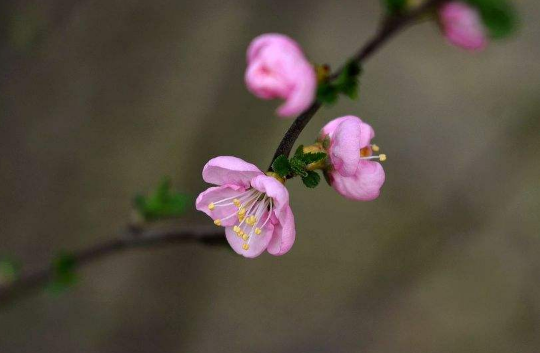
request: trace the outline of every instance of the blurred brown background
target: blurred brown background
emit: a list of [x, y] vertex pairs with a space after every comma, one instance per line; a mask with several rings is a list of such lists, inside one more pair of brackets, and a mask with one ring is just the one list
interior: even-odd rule
[[[374, 352], [540, 352], [540, 135], [540, 43], [539, 3], [534, 0], [515, 1], [523, 20], [519, 33], [507, 41], [492, 43], [485, 52], [473, 55], [447, 45], [432, 22], [407, 29], [366, 63], [359, 102], [342, 99], [338, 106], [320, 111], [298, 141], [311, 142], [324, 122], [344, 114], [356, 114], [375, 127], [377, 143], [390, 158], [384, 163], [388, 180], [378, 201], [357, 204], [344, 199], [324, 184], [310, 191], [295, 180], [288, 184], [297, 223], [297, 241], [290, 253], [278, 259], [268, 255], [249, 261], [224, 249], [190, 245], [147, 251], [141, 250], [111, 257], [83, 269], [79, 285], [56, 298], [45, 292], [0, 310], [0, 352]], [[0, 254], [14, 256], [31, 266], [45, 263], [61, 249], [78, 249], [110, 238], [129, 221], [132, 195], [152, 188], [164, 174], [172, 176], [176, 187], [195, 195], [206, 187], [200, 176], [202, 166], [215, 155], [236, 155], [265, 168], [290, 121], [278, 119], [272, 114], [277, 102], [262, 102], [248, 93], [243, 83], [246, 48], [252, 38], [264, 32], [283, 32], [297, 39], [312, 61], [339, 65], [375, 32], [381, 10], [378, 0], [316, 1], [304, 2], [251, 0], [219, 1], [144, 0], [100, 1], [5, 1], [1, 3], [0, 91]], [[209, 222], [205, 216], [192, 213], [187, 222]]]

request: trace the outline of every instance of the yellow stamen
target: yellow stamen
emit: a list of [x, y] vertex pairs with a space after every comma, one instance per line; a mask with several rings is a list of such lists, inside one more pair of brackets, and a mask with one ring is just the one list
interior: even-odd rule
[[222, 224], [220, 219], [216, 219], [215, 221], [214, 219], [214, 224], [218, 226], [222, 226], [220, 225]]
[[240, 216], [239, 214], [238, 218], [239, 222], [242, 222], [244, 220], [245, 216]]
[[235, 206], [239, 208], [241, 204], [239, 199], [234, 199], [233, 202]]
[[209, 211], [210, 210], [214, 210], [215, 206], [215, 204], [214, 203], [210, 203], [208, 206]]
[[378, 146], [375, 144], [374, 143], [371, 147], [371, 148], [374, 152], [378, 152], [379, 150], [379, 146]]
[[244, 208], [239, 208], [241, 209], [237, 212], [238, 216], [244, 216], [246, 213], [246, 209]]
[[235, 233], [239, 233], [240, 232], [240, 228], [237, 226], [235, 226], [234, 225], [233, 230]]
[[379, 160], [382, 162], [386, 160], [387, 158], [386, 154], [380, 154], [379, 156]]
[[246, 243], [245, 242], [242, 246], [243, 249], [247, 251], [249, 249], [249, 245]]
[[256, 228], [255, 231], [256, 234], [259, 235], [263, 232], [262, 231], [260, 228]]
[[250, 238], [249, 237], [247, 234], [244, 234], [242, 237], [243, 240], [246, 241]]

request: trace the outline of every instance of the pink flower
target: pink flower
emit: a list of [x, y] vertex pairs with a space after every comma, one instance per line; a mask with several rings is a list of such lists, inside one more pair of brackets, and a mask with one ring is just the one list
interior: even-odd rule
[[289, 205], [289, 193], [282, 183], [273, 177], [266, 175], [254, 165], [232, 156], [222, 156], [211, 159], [205, 166], [202, 173], [203, 178], [206, 182], [217, 185], [208, 189], [200, 194], [196, 201], [196, 208], [210, 216], [216, 225], [226, 227], [226, 237], [230, 245], [237, 253], [249, 258], [257, 257], [265, 250], [274, 255], [282, 255], [289, 251], [295, 240], [295, 226], [293, 213]]
[[371, 160], [378, 159], [382, 161], [386, 160], [386, 155], [382, 154], [377, 156], [372, 155], [373, 151], [377, 152], [380, 148], [370, 143], [375, 134], [371, 126], [354, 116], [345, 116], [333, 120], [322, 128], [319, 139], [321, 141], [328, 140], [323, 144], [326, 146], [331, 166], [326, 172], [333, 188], [344, 197], [354, 200], [369, 201], [378, 197], [382, 186], [385, 180], [385, 174], [381, 164]]
[[317, 84], [316, 74], [314, 68], [307, 60], [298, 44], [290, 38], [281, 34], [263, 34], [252, 41], [247, 52], [247, 62], [248, 66], [245, 75], [245, 81], [248, 88], [253, 94], [262, 99], [271, 99], [280, 98], [286, 101], [278, 108], [277, 114], [282, 117], [291, 117], [299, 114], [306, 110], [314, 100]]
[[456, 1], [443, 4], [438, 11], [443, 32], [449, 42], [455, 45], [468, 50], [481, 50], [485, 48], [487, 44], [487, 39], [482, 21], [477, 10], [464, 2]]

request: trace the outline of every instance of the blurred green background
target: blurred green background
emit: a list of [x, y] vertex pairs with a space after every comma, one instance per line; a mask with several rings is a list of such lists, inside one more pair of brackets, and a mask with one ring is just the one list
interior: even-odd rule
[[[493, 43], [483, 53], [471, 54], [447, 45], [432, 22], [407, 29], [375, 55], [365, 66], [359, 101], [342, 100], [337, 106], [320, 112], [300, 137], [299, 143], [310, 143], [325, 122], [345, 114], [357, 114], [376, 129], [376, 142], [389, 157], [384, 166], [388, 177], [380, 199], [367, 203], [348, 202], [323, 183], [315, 191], [304, 188], [298, 179], [288, 183], [297, 224], [297, 241], [289, 254], [278, 258], [267, 255], [250, 261], [221, 248], [210, 248], [194, 244], [120, 254], [83, 269], [77, 287], [57, 297], [45, 292], [0, 309], [0, 352], [334, 352], [540, 352], [540, 101], [540, 12], [537, 0], [516, 1], [522, 22], [519, 32], [509, 40]], [[251, 39], [264, 32], [284, 32], [299, 41], [312, 61], [338, 66], [375, 32], [382, 11], [378, 0], [311, 1], [217, 0], [117, 0], [113, 1], [21, 0], [0, 3], [0, 91], [0, 254], [14, 256], [30, 266], [44, 264], [61, 249], [78, 249], [112, 238], [130, 220], [132, 196], [155, 186], [164, 174], [172, 177], [177, 188], [195, 195], [207, 187], [199, 176], [205, 162], [216, 155], [235, 155], [265, 168], [290, 121], [274, 117], [275, 102], [259, 101], [244, 87], [245, 51]], [[203, 214], [186, 215], [186, 223], [210, 222]]]

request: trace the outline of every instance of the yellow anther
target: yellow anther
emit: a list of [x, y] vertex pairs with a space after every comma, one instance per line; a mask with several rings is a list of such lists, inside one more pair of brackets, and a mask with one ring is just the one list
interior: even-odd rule
[[255, 231], [256, 234], [259, 235], [263, 232], [262, 231], [260, 228], [256, 228]]
[[386, 160], [387, 158], [386, 154], [380, 154], [379, 157], [379, 159], [381, 162]]
[[240, 229], [238, 226], [234, 226], [233, 229], [234, 232], [237, 233], [241, 230]]
[[246, 223], [251, 226], [252, 226], [256, 223], [257, 219], [254, 215], [249, 216], [246, 220]]
[[236, 207], [240, 207], [241, 204], [239, 199], [234, 199], [233, 202]]
[[247, 251], [249, 249], [249, 245], [246, 243], [245, 242], [242, 246], [243, 249]]
[[214, 210], [215, 206], [215, 204], [214, 203], [210, 203], [208, 206], [209, 211], [210, 210]]
[[380, 148], [375, 144], [374, 143], [371, 147], [371, 148], [374, 152], [378, 152]]
[[244, 220], [245, 216], [240, 216], [239, 214], [238, 218], [239, 222], [242, 222]]
[[240, 231], [237, 233], [237, 236], [241, 238], [243, 233], [244, 232]]
[[222, 226], [220, 225], [222, 224], [220, 219], [216, 219], [215, 221], [214, 219], [214, 224], [218, 226]]
[[241, 209], [237, 212], [238, 216], [244, 216], [246, 213], [246, 209], [244, 208], [239, 208]]
[[249, 237], [247, 234], [244, 234], [242, 237], [243, 240], [246, 241], [250, 238]]

